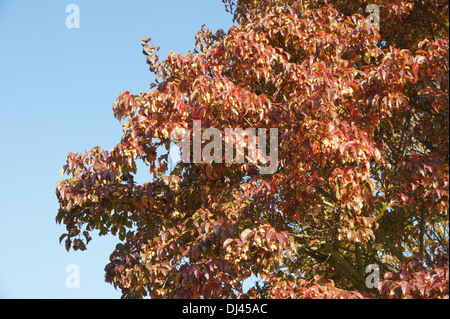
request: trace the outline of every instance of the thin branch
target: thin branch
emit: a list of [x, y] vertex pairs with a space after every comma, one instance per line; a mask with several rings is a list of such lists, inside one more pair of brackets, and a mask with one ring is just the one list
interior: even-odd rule
[[363, 260], [362, 257], [361, 245], [360, 243], [356, 243], [355, 246], [355, 251], [356, 259], [358, 270], [361, 274], [364, 274]]
[[420, 212], [420, 221], [419, 239], [419, 252], [423, 257], [424, 249], [424, 237], [425, 215], [425, 210], [423, 206]]
[[332, 259], [337, 263], [343, 268], [344, 272], [341, 272], [346, 278], [353, 277], [356, 283], [355, 285], [357, 289], [366, 290], [365, 283], [365, 279], [352, 264], [351, 264], [328, 245], [324, 245], [324, 251], [330, 254], [331, 254]]

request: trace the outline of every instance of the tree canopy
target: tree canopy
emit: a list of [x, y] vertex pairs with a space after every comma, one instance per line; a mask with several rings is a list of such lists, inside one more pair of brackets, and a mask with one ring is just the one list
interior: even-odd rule
[[[124, 298], [349, 298], [448, 298], [449, 108], [448, 0], [377, 0], [380, 14], [379, 28], [369, 25], [366, 21], [368, 1], [223, 0], [235, 23], [229, 30], [212, 31], [204, 27], [197, 33], [194, 50], [185, 54], [170, 53], [161, 61], [156, 47], [149, 38], [142, 40], [143, 50], [155, 78], [148, 91], [134, 95], [129, 91], [121, 92], [113, 106], [114, 115], [123, 125], [123, 138], [109, 151], [96, 147], [82, 154], [70, 153], [62, 170], [68, 177], [57, 184], [57, 197], [60, 205], [56, 221], [65, 225], [66, 231], [60, 238], [68, 250], [85, 250], [93, 232], [117, 235], [120, 239], [105, 268], [105, 280], [121, 290]], [[194, 120], [201, 120], [201, 129], [252, 128], [276, 129], [278, 133], [277, 168], [273, 174], [261, 174], [257, 163], [181, 162], [169, 168], [168, 154], [176, 127], [192, 130]], [[144, 162], [152, 179], [142, 184], [135, 182], [138, 162]], [[372, 265], [379, 271], [380, 279], [374, 288], [367, 283]], [[247, 292], [241, 286], [253, 273], [258, 279]]]

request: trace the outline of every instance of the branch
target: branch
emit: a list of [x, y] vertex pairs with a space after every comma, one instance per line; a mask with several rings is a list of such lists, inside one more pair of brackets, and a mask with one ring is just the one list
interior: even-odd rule
[[385, 244], [385, 245], [391, 252], [394, 256], [395, 256], [402, 262], [406, 259], [401, 251], [387, 238], [384, 234], [380, 232], [376, 232], [375, 235], [375, 237], [377, 237], [382, 240], [380, 241]]
[[361, 278], [357, 278], [352, 274], [350, 273], [348, 268], [345, 267], [340, 263], [333, 259], [333, 255], [330, 253], [325, 253], [315, 252], [304, 247], [302, 247], [302, 250], [307, 254], [312, 257], [316, 260], [321, 263], [326, 263], [333, 267], [335, 271], [344, 277], [356, 287], [361, 287], [361, 283], [357, 280]]
[[359, 243], [355, 243], [355, 254], [357, 263], [358, 271], [363, 274], [364, 274], [363, 259], [362, 260], [361, 244]]
[[325, 244], [324, 247], [325, 252], [329, 253], [333, 260], [341, 267], [337, 267], [340, 273], [344, 275], [347, 278], [354, 282], [356, 288], [362, 290], [366, 290], [367, 288], [365, 285], [365, 278], [359, 273], [357, 269], [335, 251], [329, 245]]
[[423, 257], [424, 247], [424, 233], [425, 219], [424, 214], [425, 216], [424, 206], [423, 206], [420, 212], [420, 221], [419, 225], [420, 229], [419, 236], [419, 252]]

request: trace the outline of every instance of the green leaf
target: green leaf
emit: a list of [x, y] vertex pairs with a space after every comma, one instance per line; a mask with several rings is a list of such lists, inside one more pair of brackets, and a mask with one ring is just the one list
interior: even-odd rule
[[78, 243], [78, 246], [81, 251], [83, 251], [87, 249], [83, 241], [80, 240]]
[[122, 226], [119, 231], [119, 238], [122, 242], [125, 238], [126, 232], [126, 228], [123, 226]]

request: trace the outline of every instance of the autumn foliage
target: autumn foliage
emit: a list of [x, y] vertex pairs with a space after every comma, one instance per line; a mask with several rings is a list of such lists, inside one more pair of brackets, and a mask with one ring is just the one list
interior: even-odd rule
[[[163, 61], [157, 55], [158, 49], [149, 38], [142, 41], [143, 51], [156, 79], [150, 91], [134, 95], [130, 91], [122, 92], [113, 106], [114, 115], [123, 125], [123, 138], [109, 151], [96, 147], [83, 154], [70, 153], [62, 170], [68, 177], [57, 184], [57, 195], [60, 205], [56, 220], [65, 225], [66, 231], [60, 238], [68, 250], [84, 250], [92, 232], [117, 235], [120, 239], [105, 268], [105, 280], [121, 290], [126, 298], [316, 298], [448, 298], [449, 110], [448, 0], [375, 1], [380, 7], [380, 28], [368, 27], [365, 9], [370, 1], [223, 0], [237, 24], [227, 31], [213, 32], [203, 27], [197, 35], [194, 51], [184, 55], [171, 52]], [[169, 166], [170, 132], [177, 127], [192, 128], [192, 120], [202, 120], [202, 128], [278, 128], [278, 170], [273, 174], [262, 174], [252, 163], [179, 163], [173, 167]], [[153, 178], [142, 185], [135, 182], [138, 162], [145, 163]], [[368, 265], [378, 265], [381, 281], [375, 288], [367, 286]], [[251, 290], [243, 291], [242, 283], [253, 274], [258, 278]]]

